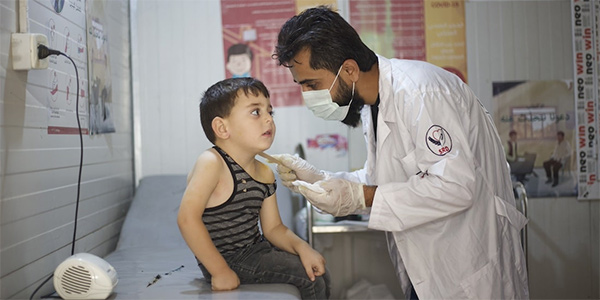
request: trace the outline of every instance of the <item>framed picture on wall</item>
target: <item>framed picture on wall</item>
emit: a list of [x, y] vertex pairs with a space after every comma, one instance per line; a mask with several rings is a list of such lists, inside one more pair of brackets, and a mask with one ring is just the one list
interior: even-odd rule
[[505, 149], [507, 160], [511, 168], [511, 177], [514, 182], [519, 181], [525, 186], [528, 196], [537, 197], [576, 196], [577, 190], [576, 150], [575, 148], [576, 125], [573, 96], [573, 82], [568, 80], [556, 80], [552, 81], [529, 81], [493, 82], [494, 103], [496, 108], [494, 117], [497, 128]]

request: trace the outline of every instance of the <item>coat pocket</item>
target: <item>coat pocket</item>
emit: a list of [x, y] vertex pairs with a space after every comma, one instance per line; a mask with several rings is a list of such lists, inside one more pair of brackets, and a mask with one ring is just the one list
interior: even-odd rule
[[512, 205], [507, 203], [501, 198], [497, 196], [494, 196], [495, 204], [496, 211], [498, 215], [502, 216], [508, 219], [509, 223], [519, 231], [524, 228], [525, 224], [528, 222], [527, 218]]
[[414, 150], [410, 152], [407, 155], [400, 159], [399, 158], [400, 164], [401, 164], [404, 171], [408, 177], [418, 174], [421, 170], [418, 167], [418, 165], [416, 159], [416, 151]]
[[496, 257], [491, 260], [484, 266], [469, 277], [461, 282], [461, 286], [468, 298], [469, 299], [497, 299], [499, 295], [502, 295], [502, 280]]

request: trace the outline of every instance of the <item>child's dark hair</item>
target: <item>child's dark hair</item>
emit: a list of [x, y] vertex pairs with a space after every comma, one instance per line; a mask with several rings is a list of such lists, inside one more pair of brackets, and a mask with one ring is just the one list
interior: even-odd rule
[[260, 80], [250, 77], [242, 78], [230, 78], [217, 82], [206, 90], [203, 95], [199, 106], [200, 110], [200, 118], [202, 126], [206, 136], [213, 145], [217, 139], [212, 128], [212, 122], [215, 117], [225, 118], [229, 115], [234, 105], [240, 90], [247, 96], [250, 94], [254, 96], [262, 95], [269, 99], [269, 92], [265, 85]]

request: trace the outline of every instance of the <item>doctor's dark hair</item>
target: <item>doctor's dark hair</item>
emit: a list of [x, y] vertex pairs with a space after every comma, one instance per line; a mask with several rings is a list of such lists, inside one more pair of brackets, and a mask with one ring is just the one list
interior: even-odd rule
[[247, 96], [249, 95], [258, 96], [262, 95], [269, 99], [269, 92], [265, 85], [260, 80], [250, 77], [242, 78], [231, 78], [220, 81], [208, 88], [203, 95], [199, 107], [201, 124], [206, 136], [213, 145], [217, 139], [212, 128], [212, 122], [215, 117], [219, 117], [223, 118], [228, 117], [241, 91]]
[[297, 53], [305, 49], [310, 49], [310, 68], [315, 69], [326, 69], [336, 73], [345, 60], [352, 59], [356, 61], [361, 71], [366, 72], [377, 62], [377, 55], [363, 43], [355, 29], [338, 14], [328, 6], [321, 5], [304, 11], [288, 20], [282, 27], [278, 36], [278, 42], [275, 48], [275, 53], [271, 56], [278, 61], [279, 65], [290, 67], [290, 63]]

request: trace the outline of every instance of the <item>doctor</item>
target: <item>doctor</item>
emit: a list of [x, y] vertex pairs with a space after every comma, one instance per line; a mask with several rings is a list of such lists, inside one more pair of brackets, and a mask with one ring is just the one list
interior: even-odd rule
[[277, 168], [286, 186], [304, 195], [313, 205], [336, 216], [342, 216], [370, 206], [369, 228], [387, 232], [389, 252], [406, 296], [412, 299], [477, 299], [524, 299], [529, 298], [527, 272], [519, 234], [527, 220], [516, 208], [510, 177], [502, 144], [490, 116], [467, 85], [456, 76], [427, 62], [392, 59], [378, 56], [363, 43], [356, 32], [339, 14], [324, 5], [305, 11], [287, 21], [281, 29], [273, 58], [290, 70], [295, 82], [300, 85], [306, 105], [318, 117], [329, 120], [338, 120], [350, 126], [357, 126], [361, 120], [368, 147], [367, 160], [364, 169], [350, 173], [332, 173], [318, 169], [298, 157], [285, 154], [277, 156], [285, 164]]

